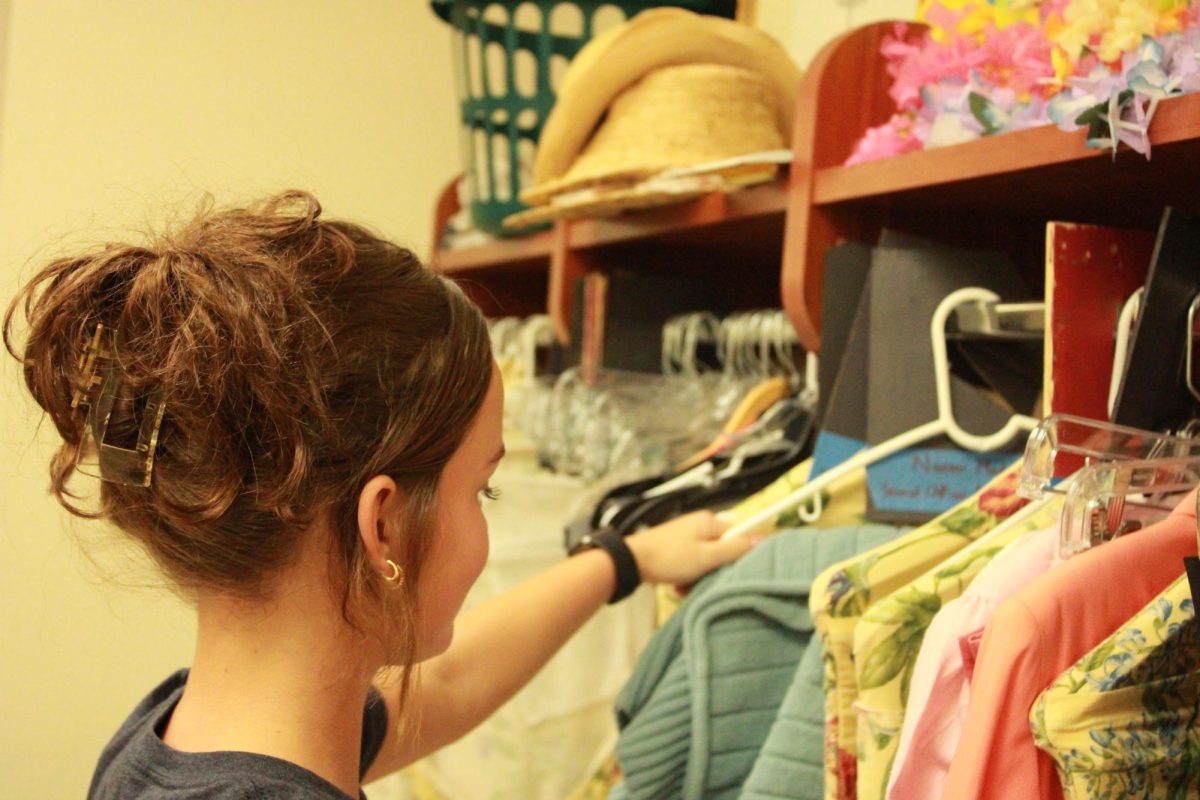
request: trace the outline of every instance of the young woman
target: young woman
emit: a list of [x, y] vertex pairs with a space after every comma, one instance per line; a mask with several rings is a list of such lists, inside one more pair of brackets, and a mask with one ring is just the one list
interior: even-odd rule
[[[517, 691], [598, 608], [644, 580], [686, 584], [748, 550], [750, 542], [718, 540], [721, 527], [710, 513], [693, 514], [619, 542], [607, 539], [492, 602], [459, 616], [461, 604], [488, 557], [487, 527], [479, 502], [502, 455], [502, 392], [483, 317], [453, 284], [429, 272], [410, 252], [349, 223], [324, 220], [313, 196], [291, 191], [250, 209], [205, 210], [185, 228], [144, 245], [112, 244], [49, 264], [17, 295], [4, 321], [5, 345], [23, 363], [26, 384], [64, 439], [50, 466], [53, 491], [69, 512], [109, 520], [140, 544], [198, 609], [195, 663], [166, 679], [140, 703], [101, 754], [89, 798], [359, 798], [362, 786], [464, 735]], [[18, 313], [28, 325], [21, 344], [15, 332]]]

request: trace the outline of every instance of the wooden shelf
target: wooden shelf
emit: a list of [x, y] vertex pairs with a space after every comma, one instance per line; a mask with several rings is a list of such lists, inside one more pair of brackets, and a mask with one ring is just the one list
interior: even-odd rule
[[[1165, 100], [1159, 106], [1151, 128], [1152, 159], [1124, 150], [1114, 158], [1111, 151], [1086, 148], [1084, 131], [1066, 133], [1052, 125], [989, 137], [958, 145], [907, 154], [848, 167], [842, 166], [858, 138], [869, 128], [885, 122], [894, 110], [887, 92], [891, 79], [879, 54], [882, 38], [893, 34], [894, 22], [867, 25], [832, 41], [813, 61], [798, 92], [794, 166], [790, 178], [781, 283], [783, 302], [805, 346], [819, 351], [821, 288], [825, 253], [840, 240], [874, 241], [884, 226], [953, 243], [999, 248], [1008, 253], [1019, 266], [1040, 275], [1046, 221], [1061, 220], [1154, 229], [1165, 204], [1195, 209], [1200, 197], [1200, 95]], [[909, 25], [906, 36], [910, 41], [924, 33], [920, 25]]]
[[552, 236], [550, 231], [544, 231], [520, 238], [502, 239], [482, 245], [454, 250], [443, 250], [435, 252], [432, 261], [432, 266], [435, 271], [458, 277], [477, 272], [501, 269], [511, 272], [545, 270], [549, 264]]
[[[563, 344], [569, 339], [571, 301], [575, 283], [590, 270], [607, 270], [636, 263], [638, 268], [689, 271], [701, 275], [747, 262], [757, 264], [758, 281], [749, 281], [739, 289], [746, 305], [759, 303], [765, 286], [775, 286], [782, 252], [783, 218], [788, 197], [784, 178], [729, 193], [713, 193], [691, 201], [601, 218], [560, 221], [553, 229], [525, 237], [499, 240], [475, 247], [434, 252], [431, 268], [456, 279], [489, 316], [550, 313]], [[438, 205], [434, 234], [439, 241], [447, 218], [458, 210], [451, 185], [444, 191]], [[779, 306], [779, 298], [771, 288], [769, 304]]]
[[[605, 218], [563, 221], [547, 232], [433, 256], [433, 268], [460, 279], [488, 314], [550, 313], [561, 341], [567, 342], [574, 286], [587, 272], [619, 269], [660, 270], [725, 282], [732, 306], [783, 305], [807, 349], [819, 351], [822, 274], [826, 252], [841, 240], [875, 242], [882, 228], [891, 228], [953, 244], [1001, 249], [1037, 284], [1041, 276], [1046, 222], [1054, 220], [1154, 229], [1165, 204], [1200, 211], [1200, 94], [1161, 102], [1151, 128], [1152, 158], [1086, 148], [1083, 132], [1066, 133], [1051, 125], [848, 167], [842, 166], [861, 135], [895, 113], [880, 43], [895, 32], [894, 23], [884, 21], [851, 31], [827, 45], [811, 63], [799, 87], [792, 147], [795, 158], [786, 178], [729, 194], [714, 193], [689, 202]], [[439, 201], [434, 241], [457, 204], [449, 186]], [[924, 27], [909, 23], [905, 37], [912, 42], [924, 34]]]
[[[984, 138], [971, 142], [930, 150], [915, 152], [849, 167], [835, 166], [817, 170], [814, 179], [813, 202], [819, 206], [931, 189], [942, 190], [946, 185], [1004, 177], [1026, 172], [1046, 172], [1048, 167], [1059, 167], [1053, 171], [1066, 177], [1088, 161], [1114, 165], [1111, 151], [1090, 149], [1085, 146], [1085, 131], [1065, 132], [1052, 125]], [[1168, 145], [1182, 144], [1193, 145], [1200, 137], [1200, 94], [1169, 99], [1159, 105], [1151, 129], [1152, 157]], [[1120, 164], [1145, 158], [1133, 152], [1122, 152]]]
[[[435, 250], [430, 260], [430, 269], [455, 279], [464, 290], [481, 308], [487, 316], [494, 317], [509, 315], [524, 316], [545, 311], [552, 236], [552, 231], [544, 231], [525, 237], [496, 240], [484, 245], [453, 250]], [[460, 178], [456, 176], [448, 183], [439, 196], [435, 209], [432, 241], [435, 248], [443, 239], [448, 220], [460, 210], [457, 187]]]
[[547, 308], [561, 342], [569, 342], [571, 305], [575, 283], [590, 271], [605, 271], [623, 267], [684, 273], [703, 279], [720, 279], [736, 269], [738, 277], [728, 293], [735, 307], [778, 306], [778, 269], [782, 254], [783, 219], [787, 202], [786, 181], [781, 179], [729, 193], [716, 192], [685, 203], [631, 212], [613, 217], [562, 221], [556, 224], [551, 253]]
[[569, 246], [576, 250], [634, 242], [666, 236], [677, 236], [711, 226], [735, 224], [740, 221], [772, 216], [782, 217], [786, 204], [786, 185], [781, 179], [729, 193], [713, 193], [686, 203], [643, 210], [613, 217], [577, 220], [567, 223]]
[[[558, 223], [568, 231], [568, 246], [574, 249], [585, 249], [630, 243], [667, 236], [677, 236], [708, 227], [761, 217], [776, 216], [782, 219], [786, 203], [786, 190], [782, 179], [727, 194], [717, 192], [688, 202], [631, 212], [611, 217], [579, 219]], [[554, 231], [544, 231], [525, 237], [496, 240], [483, 245], [453, 250], [439, 250], [434, 253], [431, 266], [436, 271], [457, 277], [466, 276], [471, 273], [496, 271], [513, 272], [544, 269], [549, 263], [555, 239]]]

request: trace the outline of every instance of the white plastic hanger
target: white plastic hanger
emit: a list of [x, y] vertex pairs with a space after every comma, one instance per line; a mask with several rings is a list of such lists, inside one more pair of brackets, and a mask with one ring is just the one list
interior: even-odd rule
[[973, 434], [961, 428], [953, 416], [950, 374], [945, 335], [947, 321], [956, 308], [967, 303], [995, 304], [1000, 299], [993, 291], [977, 287], [970, 287], [954, 291], [941, 301], [931, 319], [930, 332], [933, 353], [938, 415], [936, 419], [861, 452], [811, 480], [791, 494], [726, 531], [721, 538], [731, 538], [753, 532], [794, 508], [808, 503], [825, 489], [843, 477], [920, 443], [944, 435], [964, 449], [976, 452], [991, 451], [1008, 444], [1016, 435], [1033, 429], [1039, 420], [1025, 415], [1012, 415], [1000, 431], [984, 436]]
[[1123, 305], [1117, 321], [1114, 352], [1107, 406], [1108, 414], [1111, 420], [1126, 365], [1128, 348], [1133, 329], [1145, 292], [1144, 287], [1138, 289], [1129, 296]]
[[1197, 374], [1197, 360], [1200, 355], [1200, 348], [1196, 346], [1197, 332], [1197, 325], [1200, 321], [1200, 294], [1193, 299], [1189, 309], [1187, 322], [1186, 341], [1186, 362], [1185, 371], [1187, 387], [1194, 399], [1200, 401], [1200, 378]]
[[539, 347], [551, 346], [555, 340], [555, 333], [552, 321], [548, 315], [541, 314], [528, 317], [521, 326], [518, 335], [520, 350], [520, 362], [523, 367], [522, 379], [532, 381], [537, 374], [537, 355]]

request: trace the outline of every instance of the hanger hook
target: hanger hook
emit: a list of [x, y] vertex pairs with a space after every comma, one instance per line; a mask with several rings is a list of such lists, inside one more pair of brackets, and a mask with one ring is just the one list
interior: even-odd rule
[[1000, 431], [984, 436], [969, 433], [960, 426], [953, 415], [949, 364], [946, 340], [946, 324], [956, 307], [969, 303], [997, 303], [1000, 298], [995, 292], [977, 287], [967, 287], [952, 292], [941, 301], [932, 317], [930, 330], [934, 361], [934, 367], [939, 421], [944, 425], [946, 435], [959, 446], [965, 449], [980, 452], [995, 450], [1009, 443], [1018, 432], [1031, 430], [1038, 421], [1028, 416], [1016, 414], [1010, 417]]
[[1200, 306], [1200, 295], [1196, 295], [1189, 306], [1187, 322], [1186, 357], [1186, 380], [1188, 389], [1194, 399], [1200, 401], [1200, 390], [1196, 373], [1195, 342], [1196, 335], [1197, 313]]
[[661, 353], [660, 357], [662, 374], [667, 377], [673, 377], [677, 375], [677, 366], [676, 353], [681, 317], [675, 316], [670, 318], [663, 324], [662, 335]]

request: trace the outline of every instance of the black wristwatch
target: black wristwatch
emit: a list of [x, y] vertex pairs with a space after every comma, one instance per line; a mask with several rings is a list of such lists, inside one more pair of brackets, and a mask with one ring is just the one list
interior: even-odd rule
[[572, 556], [590, 549], [603, 549], [611, 558], [615, 566], [616, 584], [608, 603], [616, 603], [633, 593], [642, 582], [636, 560], [622, 536], [612, 528], [601, 528], [584, 535], [571, 551]]

